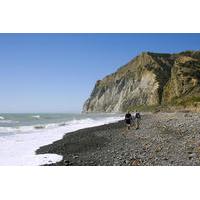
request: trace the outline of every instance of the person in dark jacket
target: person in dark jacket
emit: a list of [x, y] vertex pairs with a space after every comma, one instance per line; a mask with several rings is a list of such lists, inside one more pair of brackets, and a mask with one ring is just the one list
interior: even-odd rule
[[135, 117], [135, 121], [136, 129], [137, 131], [140, 127], [141, 116], [139, 112], [136, 110]]
[[132, 117], [131, 113], [128, 111], [125, 116], [125, 122], [127, 126], [127, 129], [130, 130], [131, 125]]

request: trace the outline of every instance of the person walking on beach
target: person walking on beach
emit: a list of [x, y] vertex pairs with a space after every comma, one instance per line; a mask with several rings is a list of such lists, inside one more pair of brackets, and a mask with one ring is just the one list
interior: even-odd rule
[[137, 131], [140, 127], [141, 116], [139, 112], [136, 110], [135, 117], [135, 121], [136, 129]]
[[127, 126], [127, 130], [130, 130], [132, 118], [132, 116], [129, 111], [128, 111], [125, 116], [125, 121]]

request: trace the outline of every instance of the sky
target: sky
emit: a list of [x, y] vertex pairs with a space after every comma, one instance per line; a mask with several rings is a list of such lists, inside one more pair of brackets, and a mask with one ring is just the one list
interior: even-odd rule
[[116, 71], [120, 67], [142, 52], [147, 51], [162, 53], [174, 53], [189, 50], [200, 50], [200, 34], [0, 34], [0, 113], [43, 113], [53, 112], [57, 113], [62, 112], [81, 112], [84, 101], [89, 97], [97, 80], [101, 79], [105, 76]]

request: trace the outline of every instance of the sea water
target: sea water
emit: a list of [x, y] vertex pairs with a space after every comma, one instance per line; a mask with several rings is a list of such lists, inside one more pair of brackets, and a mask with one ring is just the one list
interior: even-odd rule
[[35, 151], [40, 147], [51, 143], [62, 138], [66, 133], [72, 132], [84, 128], [97, 126], [114, 122], [118, 121], [122, 119], [122, 115], [116, 114], [41, 114], [35, 113], [37, 114], [0, 114], [0, 166], [36, 166], [58, 162], [62, 160], [62, 155], [50, 154], [36, 155]]

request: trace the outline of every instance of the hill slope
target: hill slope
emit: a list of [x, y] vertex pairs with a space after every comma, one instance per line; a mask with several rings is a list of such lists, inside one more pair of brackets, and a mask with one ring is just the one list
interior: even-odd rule
[[177, 54], [164, 54], [145, 52], [141, 54], [119, 69], [114, 73], [105, 77], [103, 80], [98, 80], [89, 99], [85, 103], [83, 107], [83, 112], [118, 112], [125, 111], [128, 109], [140, 106], [175, 105], [181, 105], [185, 107], [192, 105], [197, 107], [200, 100], [200, 51], [187, 51]]

